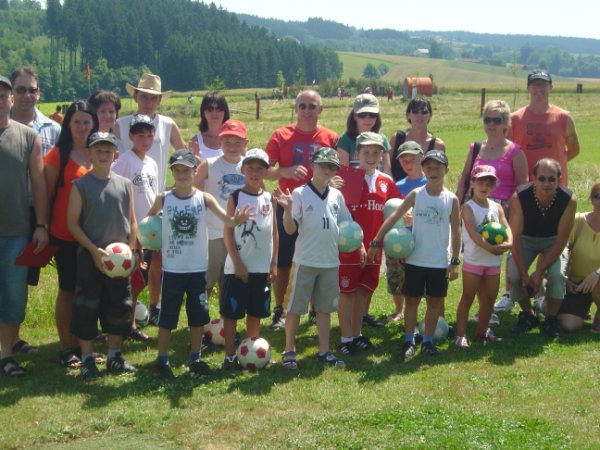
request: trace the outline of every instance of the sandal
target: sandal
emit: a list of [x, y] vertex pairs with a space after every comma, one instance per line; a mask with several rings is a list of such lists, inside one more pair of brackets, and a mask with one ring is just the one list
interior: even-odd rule
[[72, 369], [77, 368], [81, 366], [81, 360], [77, 355], [75, 349], [67, 349], [60, 352], [59, 355], [59, 364], [63, 367], [68, 369]]
[[22, 353], [24, 354], [35, 353], [39, 351], [39, 348], [31, 345], [26, 341], [21, 339], [22, 340], [19, 340], [13, 345], [12, 350], [13, 353]]
[[387, 321], [390, 322], [396, 322], [404, 320], [404, 316], [403, 312], [394, 312], [387, 317]]
[[7, 357], [0, 360], [0, 368], [5, 375], [12, 378], [22, 377], [26, 374], [26, 370], [21, 366], [18, 363], [13, 357]]
[[297, 354], [293, 351], [288, 351], [290, 352], [286, 352], [282, 353], [282, 366], [287, 369], [294, 370], [298, 369], [297, 361], [296, 358]]

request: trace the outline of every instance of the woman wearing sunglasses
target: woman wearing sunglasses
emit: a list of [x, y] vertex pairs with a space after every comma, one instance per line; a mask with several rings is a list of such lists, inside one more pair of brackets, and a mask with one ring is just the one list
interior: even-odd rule
[[407, 174], [402, 167], [398, 159], [400, 146], [405, 142], [410, 141], [414, 141], [418, 143], [425, 153], [431, 150], [438, 150], [445, 151], [445, 143], [439, 138], [434, 135], [427, 129], [433, 113], [431, 103], [425, 97], [417, 96], [408, 103], [406, 110], [406, 118], [411, 127], [405, 131], [398, 131], [391, 141], [391, 146], [394, 150], [391, 159], [391, 174], [395, 181], [397, 182], [405, 178]]
[[489, 165], [495, 168], [498, 179], [497, 186], [489, 198], [504, 206], [505, 213], [508, 213], [508, 202], [518, 186], [528, 182], [528, 170], [526, 158], [519, 145], [507, 139], [506, 135], [510, 124], [510, 109], [507, 103], [501, 100], [491, 100], [484, 105], [482, 124], [488, 138], [479, 144], [480, 148], [473, 161], [475, 143], [471, 144], [469, 153], [465, 162], [464, 168], [458, 183], [457, 196], [464, 202], [469, 196], [466, 180], [470, 180], [470, 174], [473, 168], [480, 165]]
[[[354, 101], [352, 110], [347, 119], [347, 129], [340, 137], [337, 147], [341, 165], [347, 166], [358, 167], [359, 163], [356, 153], [356, 139], [358, 135], [364, 132], [372, 132], [379, 133], [382, 124], [379, 112], [379, 101], [373, 94], [365, 93], [357, 96]], [[384, 152], [382, 160], [382, 171], [391, 176], [391, 169], [389, 151], [391, 147], [387, 137], [380, 133], [383, 138]]]
[[199, 132], [189, 141], [188, 146], [191, 151], [203, 160], [213, 157], [221, 156], [222, 152], [218, 138], [218, 135], [224, 122], [230, 119], [230, 115], [228, 105], [223, 94], [213, 91], [206, 94], [203, 98], [200, 107], [200, 114], [201, 120], [199, 124]]

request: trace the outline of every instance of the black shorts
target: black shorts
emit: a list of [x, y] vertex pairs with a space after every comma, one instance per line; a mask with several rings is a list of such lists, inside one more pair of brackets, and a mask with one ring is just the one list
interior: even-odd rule
[[91, 340], [98, 335], [97, 323], [99, 319], [103, 331], [108, 334], [126, 336], [131, 332], [131, 325], [130, 321], [132, 309], [130, 278], [110, 278], [100, 271], [95, 265], [91, 254], [81, 247], [77, 256], [77, 279], [73, 309], [73, 315], [71, 325], [71, 332], [82, 340]]
[[569, 293], [567, 292], [560, 306], [559, 314], [568, 314], [580, 317], [585, 320], [589, 314], [591, 305], [593, 301], [592, 293]]
[[232, 274], [225, 274], [224, 279], [223, 291], [220, 301], [220, 314], [224, 317], [237, 320], [242, 318], [247, 314], [254, 317], [261, 318], [269, 317], [270, 313], [271, 290], [267, 280], [268, 274], [264, 273], [249, 273], [248, 283], [244, 283]]
[[278, 259], [278, 267], [287, 268], [292, 266], [292, 261], [295, 248], [295, 243], [298, 236], [297, 230], [293, 235], [286, 234], [283, 224], [283, 218], [284, 208], [277, 204], [276, 211], [276, 218], [279, 236]]
[[412, 297], [444, 297], [447, 295], [448, 281], [446, 277], [446, 269], [434, 268], [428, 268], [407, 264], [405, 264], [405, 278], [402, 292], [405, 296]]
[[159, 316], [158, 326], [162, 328], [171, 329], [176, 329], [184, 294], [186, 295], [186, 311], [188, 319], [188, 325], [191, 327], [202, 327], [210, 322], [206, 285], [205, 272], [176, 273], [163, 271], [161, 289], [161, 306]]
[[76, 242], [62, 240], [50, 235], [50, 244], [58, 247], [58, 250], [54, 257], [55, 259], [58, 276], [59, 286], [60, 289], [67, 292], [74, 292], [76, 288], [77, 276], [77, 251], [80, 245]]

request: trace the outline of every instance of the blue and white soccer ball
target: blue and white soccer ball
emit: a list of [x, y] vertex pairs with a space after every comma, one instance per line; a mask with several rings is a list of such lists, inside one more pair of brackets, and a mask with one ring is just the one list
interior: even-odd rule
[[[384, 216], [384, 220], [387, 220], [392, 213], [402, 204], [403, 200], [398, 198], [393, 198], [386, 201], [384, 205], [384, 209], [383, 212]], [[394, 225], [395, 228], [400, 227], [404, 227], [404, 219], [400, 218]]]
[[391, 258], [407, 258], [412, 252], [415, 245], [415, 241], [412, 232], [407, 227], [394, 227], [388, 231], [384, 237], [383, 245], [386, 255]]
[[362, 229], [358, 223], [354, 221], [344, 221], [339, 224], [338, 251], [344, 253], [350, 253], [360, 248], [364, 237]]
[[[447, 339], [449, 331], [449, 326], [444, 317], [440, 316], [437, 323], [434, 333], [433, 338], [436, 341], [442, 341]], [[418, 331], [421, 336], [425, 336], [425, 328], [424, 319], [419, 322], [417, 327]]]
[[149, 321], [149, 312], [147, 307], [142, 303], [138, 301], [135, 307], [135, 320], [137, 328], [142, 328], [148, 325]]

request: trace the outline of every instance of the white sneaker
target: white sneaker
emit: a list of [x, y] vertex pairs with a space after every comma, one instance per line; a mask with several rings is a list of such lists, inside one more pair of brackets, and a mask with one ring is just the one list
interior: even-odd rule
[[515, 305], [513, 301], [511, 300], [509, 292], [505, 292], [502, 296], [494, 306], [494, 310], [497, 312], [509, 312], [513, 309]]
[[[488, 326], [495, 326], [500, 325], [500, 323], [498, 315], [494, 313], [493, 312], [488, 323]], [[478, 313], [476, 313], [470, 320], [471, 322], [478, 323], [479, 318], [478, 317]]]

